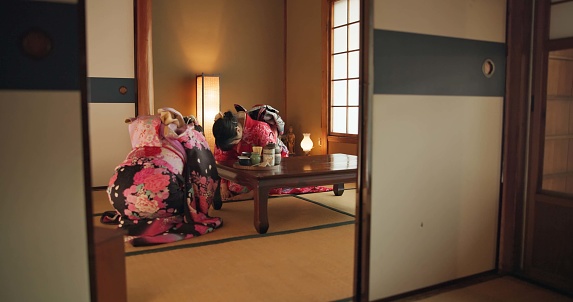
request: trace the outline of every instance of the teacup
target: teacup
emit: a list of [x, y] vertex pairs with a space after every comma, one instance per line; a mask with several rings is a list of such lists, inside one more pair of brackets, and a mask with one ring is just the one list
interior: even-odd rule
[[257, 153], [252, 153], [250, 157], [250, 160], [252, 165], [256, 165], [260, 163], [261, 159], [260, 155]]
[[251, 159], [249, 157], [245, 156], [238, 156], [239, 162], [240, 165], [247, 166], [251, 165]]

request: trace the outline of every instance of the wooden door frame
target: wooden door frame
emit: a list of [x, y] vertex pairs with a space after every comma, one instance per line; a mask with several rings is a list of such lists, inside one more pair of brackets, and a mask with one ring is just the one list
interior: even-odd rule
[[[356, 213], [355, 220], [355, 244], [353, 297], [355, 301], [368, 301], [369, 268], [370, 250], [370, 211], [371, 207], [370, 188], [369, 184], [371, 179], [370, 170], [370, 132], [371, 128], [368, 114], [371, 102], [372, 92], [370, 81], [372, 69], [372, 61], [370, 56], [372, 24], [371, 19], [373, 0], [361, 0], [361, 15], [364, 19], [361, 23], [361, 45], [360, 64], [366, 68], [361, 68], [361, 85], [359, 101], [361, 107], [360, 114], [361, 123], [365, 126], [359, 132], [358, 146], [359, 145]], [[136, 103], [138, 115], [150, 114], [150, 94], [152, 82], [152, 52], [152, 0], [133, 0], [135, 29], [135, 62], [137, 99]]]
[[560, 276], [534, 266], [532, 257], [535, 225], [539, 220], [536, 207], [539, 202], [548, 204], [561, 205], [571, 201], [571, 195], [560, 192], [554, 192], [548, 193], [542, 192], [544, 155], [545, 149], [546, 116], [547, 106], [547, 88], [549, 60], [549, 52], [573, 47], [573, 37], [557, 39], [550, 39], [550, 21], [552, 5], [557, 5], [573, 0], [566, 0], [552, 3], [547, 1], [536, 1], [535, 8], [535, 21], [533, 45], [532, 84], [531, 90], [535, 101], [532, 108], [530, 154], [527, 195], [526, 200], [526, 217], [525, 232], [523, 247], [523, 269], [518, 272], [525, 278], [542, 283], [546, 286], [551, 287], [566, 294], [571, 294], [571, 287], [567, 286], [568, 281]]
[[503, 181], [502, 185], [499, 226], [499, 242], [497, 268], [500, 274], [512, 274], [519, 271], [521, 264], [522, 239], [521, 239], [525, 198], [526, 179], [527, 171], [529, 118], [530, 106], [530, 64], [533, 12], [533, 0], [508, 0], [507, 7], [506, 39], [507, 47], [506, 72], [506, 89], [504, 107], [504, 117], [502, 165], [502, 173]]
[[[532, 217], [534, 208], [526, 205], [537, 196], [537, 190], [541, 185], [541, 179], [529, 172], [541, 169], [543, 154], [541, 142], [544, 138], [545, 126], [545, 116], [540, 113], [545, 111], [546, 99], [546, 86], [548, 62], [548, 51], [564, 48], [573, 48], [573, 38], [549, 40], [549, 18], [551, 2], [547, 0], [508, 0], [508, 24], [507, 31], [508, 49], [504, 137], [503, 168], [504, 182], [502, 190], [498, 268], [499, 273], [516, 275], [526, 279], [532, 279], [523, 271], [523, 266], [532, 260], [525, 252], [527, 248], [527, 241], [531, 241], [532, 227], [525, 228], [525, 216]], [[540, 83], [529, 82], [531, 77], [536, 74], [543, 75]], [[536, 184], [528, 188], [528, 184]]]
[[[532, 60], [532, 75], [540, 74], [538, 82], [533, 76], [531, 88], [533, 99], [531, 122], [531, 142], [528, 147], [530, 151], [529, 171], [538, 171], [542, 168], [543, 158], [543, 146], [542, 142], [545, 136], [545, 114], [542, 114], [546, 106], [547, 84], [548, 53], [546, 47], [549, 34], [549, 28], [548, 24], [550, 9], [550, 5], [549, 1], [537, 1], [535, 5], [535, 17], [534, 36]], [[542, 178], [538, 176], [539, 171], [528, 174], [527, 196], [525, 201], [526, 205], [530, 205], [534, 203], [536, 198], [537, 192], [541, 185]], [[531, 258], [530, 253], [525, 253], [528, 248], [528, 242], [531, 242], [533, 233], [533, 224], [526, 224], [523, 246], [524, 259], [523, 266], [531, 262]], [[534, 206], [527, 206], [526, 213], [527, 217], [534, 217], [535, 211]]]
[[358, 142], [358, 173], [356, 199], [355, 230], [355, 253], [354, 276], [354, 301], [369, 302], [370, 252], [371, 224], [371, 192], [372, 134], [372, 123], [369, 116], [372, 106], [373, 88], [370, 83], [373, 78], [373, 61], [372, 57], [373, 43], [373, 0], [362, 0], [360, 10], [360, 32], [361, 36], [360, 43], [360, 62], [359, 99], [359, 123], [363, 127], [359, 127]]

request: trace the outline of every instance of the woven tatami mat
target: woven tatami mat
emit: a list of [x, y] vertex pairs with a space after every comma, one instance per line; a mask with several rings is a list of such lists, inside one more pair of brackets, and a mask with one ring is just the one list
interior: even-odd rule
[[[354, 217], [316, 204], [293, 196], [284, 196], [269, 198], [268, 206], [269, 226], [268, 234], [281, 233], [353, 222]], [[253, 225], [253, 216], [254, 208], [252, 200], [224, 203], [221, 210], [211, 210], [209, 215], [223, 218], [223, 226], [206, 235], [176, 242], [149, 247], [134, 247], [126, 242], [125, 249], [127, 255], [137, 254], [145, 251], [170, 249], [193, 245], [241, 239], [245, 237], [260, 237]], [[108, 201], [105, 191], [93, 191], [94, 214], [113, 209]], [[94, 225], [100, 226], [99, 217], [95, 216]], [[338, 198], [349, 198], [343, 195], [352, 195], [350, 190]], [[304, 198], [311, 198], [312, 194], [304, 194]], [[321, 193], [334, 196], [332, 192]]]
[[128, 301], [306, 301], [335, 301], [352, 297], [354, 254], [354, 224], [296, 233], [248, 239], [212, 245], [196, 247], [126, 257], [128, 293]]

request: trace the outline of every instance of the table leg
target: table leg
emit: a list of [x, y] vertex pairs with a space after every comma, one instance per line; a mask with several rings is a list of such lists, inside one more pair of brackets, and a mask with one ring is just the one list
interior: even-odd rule
[[260, 235], [266, 233], [269, 227], [267, 207], [270, 188], [253, 188], [254, 196], [254, 224], [255, 228]]
[[344, 183], [333, 184], [333, 191], [336, 196], [341, 196], [344, 192]]

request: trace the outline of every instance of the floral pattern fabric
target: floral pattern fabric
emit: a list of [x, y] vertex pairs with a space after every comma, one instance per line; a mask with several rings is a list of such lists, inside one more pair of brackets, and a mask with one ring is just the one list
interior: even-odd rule
[[206, 234], [221, 226], [223, 220], [208, 215], [219, 180], [214, 158], [203, 135], [195, 130], [193, 125], [188, 126], [181, 134], [168, 138], [163, 135], [165, 129], [158, 116], [144, 116], [132, 121], [129, 128], [133, 149], [115, 170], [115, 174], [111, 177], [107, 190], [110, 202], [116, 210], [119, 226], [127, 231], [127, 239], [135, 246], [151, 245], [177, 241]]
[[[288, 150], [284, 144], [277, 137], [277, 130], [272, 128], [268, 123], [262, 121], [254, 120], [247, 114], [245, 118], [245, 124], [243, 128], [243, 134], [242, 138], [235, 148], [224, 152], [215, 146], [215, 160], [220, 161], [237, 160], [237, 157], [243, 152], [252, 152], [252, 146], [265, 146], [270, 143], [278, 143], [281, 147], [281, 157], [288, 157]], [[332, 191], [331, 188], [319, 186], [308, 186], [310, 187], [290, 188], [272, 188], [269, 194], [273, 195], [288, 194], [298, 194], [320, 192]], [[221, 178], [221, 182], [227, 183], [229, 191], [236, 195], [250, 191], [252, 189]]]

